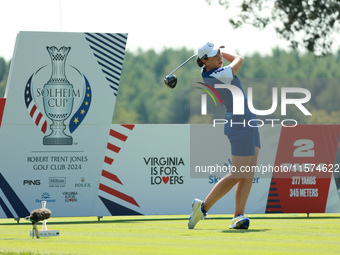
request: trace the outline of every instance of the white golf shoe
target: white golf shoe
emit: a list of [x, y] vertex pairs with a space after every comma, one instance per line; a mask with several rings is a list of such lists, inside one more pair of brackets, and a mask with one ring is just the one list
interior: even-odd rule
[[196, 199], [193, 200], [192, 205], [192, 212], [189, 219], [188, 226], [189, 229], [194, 229], [195, 225], [202, 219], [204, 219], [206, 215], [202, 212], [201, 208], [203, 201], [200, 201], [202, 200], [196, 198]]
[[230, 224], [229, 229], [248, 229], [250, 222], [249, 218], [246, 217], [242, 214], [237, 216], [232, 219], [232, 223]]

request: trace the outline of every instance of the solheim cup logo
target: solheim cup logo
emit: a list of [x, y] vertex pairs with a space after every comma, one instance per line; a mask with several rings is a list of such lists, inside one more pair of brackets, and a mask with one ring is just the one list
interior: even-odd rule
[[[52, 68], [48, 82], [46, 76], [48, 75], [46, 65], [41, 67], [34, 73], [31, 76], [27, 82], [25, 89], [25, 103], [29, 114], [39, 128], [44, 134], [48, 133], [48, 125], [50, 128], [51, 132], [43, 137], [43, 145], [73, 145], [73, 140], [72, 136], [65, 133], [66, 128], [65, 121], [69, 120], [68, 125], [70, 135], [77, 129], [84, 119], [87, 114], [90, 107], [92, 95], [90, 84], [85, 76], [75, 67], [66, 65], [66, 59], [72, 47], [67, 47], [63, 46], [59, 48], [54, 46], [46, 48], [50, 56]], [[66, 77], [66, 66], [75, 82], [73, 86]], [[80, 106], [70, 119], [76, 101]], [[52, 122], [49, 126], [47, 119]]]
[[71, 145], [73, 141], [72, 137], [65, 134], [64, 131], [66, 127], [64, 121], [70, 116], [73, 106], [73, 87], [66, 78], [65, 71], [65, 66], [66, 58], [71, 48], [69, 47], [62, 47], [58, 50], [55, 46], [51, 47], [46, 47], [50, 55], [52, 63], [52, 72], [50, 80], [44, 85], [43, 96], [43, 101], [45, 112], [48, 118], [52, 120], [51, 128], [52, 132], [48, 135], [44, 137], [43, 142], [44, 145], [55, 145], [59, 144], [66, 145]]

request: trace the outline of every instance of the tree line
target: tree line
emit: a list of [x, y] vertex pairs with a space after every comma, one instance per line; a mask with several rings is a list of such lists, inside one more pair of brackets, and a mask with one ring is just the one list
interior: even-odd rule
[[[118, 94], [115, 107], [112, 123], [119, 124], [131, 123], [136, 124], [176, 124], [197, 123], [197, 114], [193, 114], [191, 107], [199, 108], [200, 100], [189, 100], [192, 93], [192, 81], [200, 78], [200, 69], [193, 59], [175, 73], [178, 79], [177, 88], [171, 89], [165, 86], [163, 81], [164, 77], [195, 53], [194, 51], [186, 48], [180, 49], [166, 49], [158, 53], [152, 50], [134, 52], [126, 51]], [[273, 100], [272, 88], [277, 86], [279, 103], [276, 111], [270, 116], [265, 117], [278, 119], [282, 118], [280, 104], [280, 88], [285, 87], [300, 87], [309, 90], [311, 94], [311, 100], [304, 105], [312, 114], [312, 116], [306, 116], [294, 106], [287, 106], [287, 118], [294, 118], [301, 124], [340, 124], [340, 91], [339, 87], [340, 75], [340, 49], [334, 54], [319, 58], [310, 53], [301, 53], [294, 51], [285, 51], [275, 47], [270, 55], [262, 55], [258, 53], [242, 56], [244, 60], [238, 75], [246, 92], [248, 87], [253, 87], [253, 106], [259, 110], [265, 110], [271, 107]], [[0, 57], [0, 97], [4, 96], [10, 63]], [[208, 117], [207, 123], [213, 119]]]
[[[127, 52], [124, 62], [118, 96], [112, 123], [152, 123], [156, 124], [167, 123], [183, 124], [188, 123], [200, 123], [201, 119], [197, 121], [197, 116], [193, 115], [192, 108], [199, 108], [200, 100], [190, 101], [191, 92], [190, 87], [193, 79], [199, 79], [201, 71], [193, 59], [175, 73], [178, 79], [177, 88], [171, 89], [165, 86], [163, 82], [164, 76], [168, 74], [192, 55], [194, 51], [183, 48], [178, 50], [166, 49], [158, 54], [152, 50], [135, 53]], [[240, 79], [245, 90], [249, 87], [253, 87], [254, 101], [254, 107], [259, 110], [265, 110], [270, 108], [272, 103], [272, 87], [278, 87], [278, 98], [280, 94], [280, 87], [301, 87], [309, 90], [311, 94], [311, 100], [304, 105], [312, 114], [312, 116], [306, 116], [294, 106], [287, 105], [287, 118], [292, 118], [298, 120], [299, 124], [340, 124], [340, 90], [339, 85], [340, 71], [340, 50], [335, 54], [319, 58], [312, 53], [306, 53], [302, 54], [295, 51], [285, 51], [275, 47], [271, 54], [264, 56], [256, 52], [247, 56], [242, 56], [244, 60], [241, 68], [237, 75]], [[278, 108], [269, 118], [281, 119], [280, 97], [279, 99]], [[212, 115], [206, 119], [206, 123], [211, 123]]]

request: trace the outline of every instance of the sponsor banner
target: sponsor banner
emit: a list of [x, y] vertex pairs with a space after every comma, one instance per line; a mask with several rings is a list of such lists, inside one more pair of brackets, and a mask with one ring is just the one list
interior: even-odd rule
[[339, 164], [335, 162], [335, 157], [338, 145], [340, 126], [332, 125], [302, 125], [292, 128], [283, 128], [281, 132], [279, 144], [274, 166], [284, 166], [284, 171], [278, 172], [274, 172], [270, 187], [270, 190], [266, 212], [298, 213], [302, 212], [315, 213], [325, 212], [327, 202], [329, 195], [329, 189], [334, 194], [334, 188], [330, 189], [331, 180], [333, 179], [333, 173], [340, 173]]
[[[161, 214], [188, 214], [191, 210], [191, 203], [194, 198], [204, 199], [213, 187], [221, 178], [216, 172], [197, 178], [191, 178], [190, 165], [204, 157], [207, 161], [213, 154], [223, 162], [228, 162], [231, 157], [228, 141], [223, 139], [223, 126], [214, 128], [210, 125], [138, 125], [132, 126], [128, 129], [120, 125], [112, 125], [111, 132], [114, 136], [109, 139], [111, 146], [117, 148], [115, 153], [107, 152], [107, 164], [103, 168], [98, 195], [100, 199], [96, 201], [93, 215], [103, 215], [103, 211], [107, 210], [106, 214], [116, 215]], [[254, 213], [265, 213], [267, 198], [271, 178], [263, 178], [257, 174], [253, 180], [253, 187], [247, 207], [248, 211]], [[233, 213], [234, 207], [234, 196], [235, 188], [228, 194], [212, 207], [211, 213]], [[206, 154], [199, 153], [193, 154], [192, 143], [195, 139], [199, 140], [194, 145], [201, 148], [206, 149]], [[272, 153], [272, 164], [274, 163], [275, 152], [267, 145], [266, 154]], [[276, 129], [277, 142], [279, 135], [279, 129]], [[220, 135], [210, 135], [213, 131]], [[269, 159], [264, 156], [262, 160]], [[199, 135], [195, 138], [193, 134]]]
[[[76, 179], [69, 175], [59, 176], [50, 176], [46, 179], [42, 178], [40, 172], [33, 172], [31, 176], [19, 181], [9, 181], [1, 175], [1, 209], [2, 217], [14, 217], [16, 211], [22, 210], [30, 204], [36, 207], [40, 206], [41, 201], [47, 201], [48, 207], [52, 209], [55, 217], [85, 215], [92, 216], [129, 215], [190, 214], [190, 206], [193, 199], [197, 197], [203, 200], [221, 177], [214, 173], [198, 178], [191, 177], [191, 164], [197, 162], [202, 157], [215, 153], [228, 162], [231, 157], [229, 142], [218, 135], [207, 138], [213, 129], [218, 134], [223, 134], [223, 127], [212, 127], [208, 125], [111, 125], [100, 170], [95, 173], [100, 181], [96, 184], [88, 177], [92, 169], [87, 168]], [[246, 213], [276, 213], [278, 204], [288, 212], [340, 212], [340, 204], [335, 183], [331, 176], [320, 178], [306, 178], [300, 173], [300, 184], [292, 184], [293, 178], [275, 178], [277, 172], [270, 172], [271, 176], [257, 172], [253, 180], [253, 184], [246, 208]], [[280, 164], [278, 158], [284, 157], [286, 164], [298, 147], [286, 147], [281, 141], [290, 141], [295, 137], [306, 138], [305, 134], [311, 126], [307, 128], [304, 133], [299, 129], [290, 129], [288, 133], [281, 128], [266, 127], [260, 131], [262, 146], [259, 157], [258, 166], [267, 166]], [[228, 194], [215, 204], [210, 213], [222, 214], [234, 212], [235, 196], [235, 187]], [[323, 195], [316, 198], [307, 196], [297, 198], [290, 195], [290, 188], [307, 189], [311, 187], [322, 191]], [[200, 134], [200, 141], [194, 144], [203, 148], [211, 148], [206, 153], [195, 155], [191, 153], [193, 134]], [[87, 191], [92, 192], [95, 197], [93, 201], [82, 195]], [[90, 207], [89, 211], [82, 213], [77, 208], [85, 208]], [[318, 151], [323, 150], [319, 143], [314, 149]], [[311, 211], [310, 203], [317, 210]], [[300, 204], [304, 204], [305, 210], [301, 209]], [[22, 190], [29, 194], [24, 196]], [[332, 137], [331, 140], [335, 141], [337, 137]], [[61, 210], [55, 209], [58, 204]], [[292, 139], [286, 138], [287, 133]], [[333, 131], [337, 132], [337, 125]], [[306, 192], [302, 194], [315, 194]], [[69, 207], [73, 210], [71, 214]]]
[[182, 214], [188, 211], [184, 208], [190, 207], [190, 201], [192, 197], [188, 188], [191, 182], [189, 170], [190, 160], [190, 150], [189, 146], [190, 134], [190, 130], [189, 125], [113, 125], [112, 124], [106, 157], [101, 176], [98, 195], [99, 199], [94, 207], [94, 214], [99, 215], [105, 207], [107, 212], [113, 215], [124, 215], [129, 214], [133, 215], [144, 214]]
[[[223, 136], [223, 126], [199, 125], [129, 125], [129, 128], [119, 125], [111, 125], [111, 135], [106, 158], [107, 163], [103, 168], [98, 195], [99, 199], [94, 206], [94, 215], [132, 215], [145, 214], [149, 215], [166, 214], [189, 214], [191, 201], [196, 197], [203, 200], [221, 177], [218, 172], [202, 173], [196, 177], [192, 172], [192, 164], [216, 165], [216, 159], [223, 164], [232, 164], [229, 142]], [[273, 176], [282, 171], [282, 167], [274, 168], [279, 164], [277, 158], [293, 155], [297, 147], [286, 148], [281, 141], [287, 141], [286, 136], [304, 138], [311, 128], [314, 133], [318, 131], [319, 126], [302, 126], [298, 129], [288, 129], [284, 130], [280, 127], [274, 127], [267, 125], [260, 129], [262, 147], [260, 152], [257, 171], [253, 180], [253, 184], [246, 208], [246, 213], [256, 213], [275, 212], [271, 206], [277, 201], [271, 196], [275, 190], [273, 186]], [[328, 203], [327, 212], [340, 212], [340, 206], [338, 194], [333, 180], [333, 186], [329, 186], [332, 176], [328, 175], [316, 180], [325, 194], [319, 199], [312, 201], [314, 207], [321, 208], [318, 212], [327, 210], [324, 205]], [[215, 204], [209, 213], [234, 213], [235, 195], [235, 187], [228, 194]], [[293, 197], [288, 197], [286, 202], [291, 204], [291, 209], [285, 212], [299, 212], [301, 200], [295, 202]], [[337, 147], [337, 134], [317, 145], [318, 151], [324, 150], [323, 143], [333, 141], [333, 152]], [[288, 172], [283, 178], [278, 178], [283, 182], [288, 179], [293, 181]], [[338, 126], [329, 126], [334, 129], [333, 135], [338, 131]], [[300, 212], [311, 212], [308, 206]], [[309, 204], [308, 197], [304, 197], [305, 204]], [[328, 182], [328, 186], [324, 187], [323, 181]], [[327, 154], [332, 161], [333, 154]], [[305, 188], [306, 183], [300, 187]], [[280, 190], [279, 195], [284, 194]], [[112, 148], [116, 148], [114, 153]]]

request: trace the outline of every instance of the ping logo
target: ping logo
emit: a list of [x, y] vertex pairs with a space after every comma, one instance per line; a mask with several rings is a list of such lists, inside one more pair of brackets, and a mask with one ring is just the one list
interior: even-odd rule
[[41, 185], [41, 180], [24, 180], [23, 183], [23, 185]]

